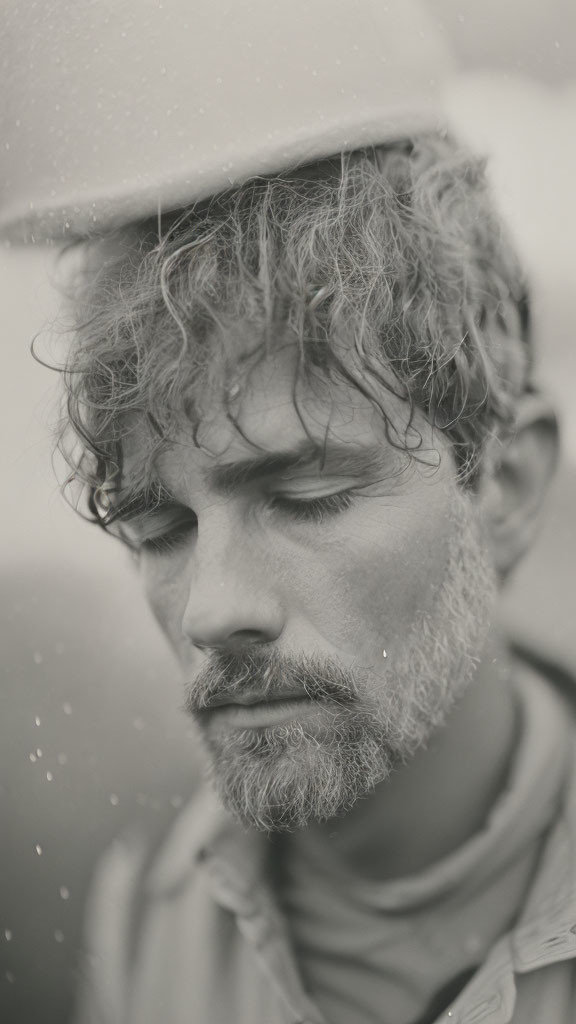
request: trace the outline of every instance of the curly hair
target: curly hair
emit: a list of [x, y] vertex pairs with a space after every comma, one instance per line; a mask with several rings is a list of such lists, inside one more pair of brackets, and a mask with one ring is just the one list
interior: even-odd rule
[[[255, 364], [275, 347], [287, 327], [299, 349], [293, 401], [298, 402], [299, 387], [319, 373], [324, 381], [352, 384], [378, 408], [388, 429], [386, 394], [392, 391], [420, 411], [451, 440], [462, 480], [470, 486], [477, 477], [487, 437], [513, 429], [516, 399], [529, 385], [532, 363], [525, 284], [515, 253], [494, 210], [485, 177], [484, 161], [468, 153], [449, 137], [432, 135], [345, 154], [275, 176], [257, 177], [202, 204], [120, 229], [113, 234], [81, 243], [81, 264], [69, 284], [74, 336], [64, 371], [67, 411], [59, 433], [59, 444], [94, 513], [93, 495], [115, 489], [120, 480], [126, 423], [135, 413], [146, 420], [153, 440], [148, 459], [185, 423], [196, 443], [202, 416], [200, 397], [208, 392], [218, 396], [233, 419], [228, 396], [241, 390]], [[421, 443], [408, 429], [403, 439], [390, 430], [390, 441], [417, 458]]]

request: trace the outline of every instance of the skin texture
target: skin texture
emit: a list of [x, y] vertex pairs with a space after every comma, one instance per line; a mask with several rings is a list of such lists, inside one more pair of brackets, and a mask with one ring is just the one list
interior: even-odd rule
[[[293, 353], [289, 345], [258, 365], [237, 405], [239, 433], [216, 403], [208, 403], [198, 450], [184, 433], [158, 460], [157, 478], [172, 497], [171, 503], [121, 525], [123, 536], [136, 550], [148, 600], [182, 667], [188, 702], [204, 736], [213, 780], [232, 811], [249, 825], [270, 829], [298, 828], [297, 841], [325, 843], [350, 866], [368, 876], [387, 877], [416, 870], [452, 849], [480, 826], [505, 776], [515, 732], [515, 711], [505, 654], [490, 621], [496, 603], [499, 550], [492, 536], [493, 508], [500, 491], [492, 477], [476, 495], [465, 495], [457, 481], [452, 449], [420, 416], [416, 422], [424, 443], [422, 461], [409, 460], [386, 441], [382, 419], [362, 396], [342, 385], [332, 388], [330, 400], [312, 393], [303, 396], [304, 427], [292, 403]], [[314, 661], [304, 697], [331, 665], [359, 695], [361, 735], [371, 732], [365, 770], [335, 798], [330, 750], [354, 752], [335, 725], [334, 707], [308, 701], [279, 724], [267, 722], [265, 708], [248, 726], [209, 704], [219, 700], [233, 703], [257, 683], [263, 696], [271, 678], [275, 697], [294, 673], [266, 675], [265, 651], [291, 665]], [[306, 465], [244, 481], [231, 481], [230, 468], [248, 459], [301, 446], [309, 434], [339, 447], [340, 465]], [[356, 493], [350, 506], [313, 520], [289, 503], [352, 490]], [[126, 488], [137, 487], [141, 428], [135, 427], [127, 443]], [[407, 409], [390, 396], [390, 418], [400, 432], [407, 423]], [[256, 764], [249, 787], [230, 787], [230, 779], [244, 778]], [[175, 547], [163, 548], [166, 532], [177, 530]], [[362, 465], [361, 454], [377, 450], [379, 460]], [[251, 651], [258, 662], [252, 677], [246, 667]], [[227, 481], [214, 476], [226, 465]], [[344, 724], [351, 717], [338, 706]], [[349, 455], [342, 466], [342, 445]]]

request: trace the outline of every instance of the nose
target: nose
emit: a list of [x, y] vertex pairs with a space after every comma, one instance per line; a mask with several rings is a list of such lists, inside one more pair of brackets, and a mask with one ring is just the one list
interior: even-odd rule
[[182, 635], [197, 648], [225, 649], [273, 642], [281, 635], [284, 622], [283, 610], [278, 596], [273, 587], [271, 566], [265, 564], [265, 553], [254, 549], [254, 545], [238, 540], [238, 531], [229, 537], [221, 518], [218, 526], [215, 522], [203, 529], [200, 521], [191, 569], [189, 590], [182, 619]]

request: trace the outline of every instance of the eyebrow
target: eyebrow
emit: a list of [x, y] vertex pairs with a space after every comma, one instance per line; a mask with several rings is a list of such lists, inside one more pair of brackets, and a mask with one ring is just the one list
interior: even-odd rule
[[270, 452], [251, 458], [218, 465], [207, 470], [206, 477], [214, 488], [224, 494], [229, 494], [240, 487], [267, 477], [281, 477], [291, 471], [311, 468], [319, 464], [320, 472], [359, 477], [384, 468], [391, 463], [391, 453], [385, 442], [370, 446], [331, 442], [319, 444], [310, 439], [294, 447], [282, 451]]
[[137, 487], [131, 490], [116, 492], [111, 499], [109, 511], [103, 516], [98, 512], [96, 502], [95, 507], [97, 520], [101, 526], [106, 527], [113, 525], [116, 521], [127, 522], [149, 514], [167, 503], [176, 503], [177, 499], [161, 484], [154, 482], [146, 487]]

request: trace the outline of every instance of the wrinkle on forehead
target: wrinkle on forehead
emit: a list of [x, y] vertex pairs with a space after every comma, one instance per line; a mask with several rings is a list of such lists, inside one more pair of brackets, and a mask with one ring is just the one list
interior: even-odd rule
[[304, 380], [298, 377], [298, 354], [293, 345], [287, 344], [268, 355], [253, 367], [238, 394], [227, 402], [213, 395], [205, 397], [203, 413], [199, 428], [194, 432], [185, 420], [175, 437], [154, 438], [150, 427], [142, 419], [132, 422], [124, 440], [124, 485], [130, 486], [149, 472], [154, 465], [157, 470], [181, 451], [200, 456], [205, 465], [222, 462], [231, 463], [297, 448], [307, 442], [316, 446], [320, 452], [328, 447], [328, 442], [357, 449], [378, 444], [401, 455], [404, 449], [413, 447], [424, 464], [435, 467], [439, 464], [439, 451], [449, 447], [445, 439], [434, 431], [423, 413], [412, 414], [408, 403], [391, 393], [386, 394], [386, 420], [373, 402], [351, 384], [328, 380], [320, 373], [316, 378]]

